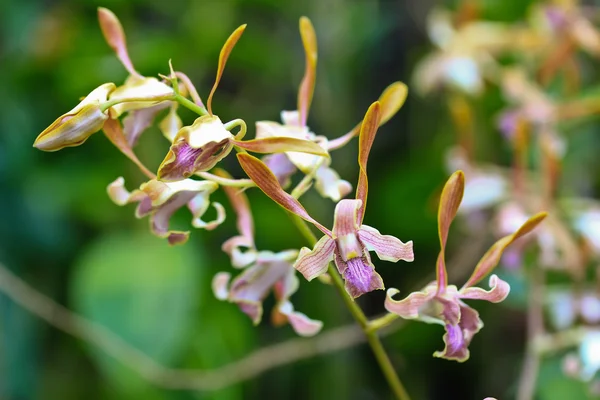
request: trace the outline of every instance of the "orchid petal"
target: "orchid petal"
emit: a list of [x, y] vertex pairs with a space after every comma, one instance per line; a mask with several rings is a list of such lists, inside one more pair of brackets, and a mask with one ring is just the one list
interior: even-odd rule
[[324, 157], [329, 157], [329, 154], [318, 144], [312, 141], [286, 137], [269, 137], [244, 141], [231, 140], [237, 146], [252, 152], [265, 153], [298, 152], [312, 154]]
[[163, 118], [159, 124], [159, 128], [164, 136], [172, 143], [176, 135], [182, 128], [183, 124], [177, 112], [178, 103], [172, 102], [171, 106], [167, 115]]
[[168, 153], [158, 169], [158, 179], [165, 181], [177, 181], [191, 176], [195, 173], [209, 170], [230, 153], [233, 147], [231, 142], [233, 136], [224, 126], [218, 117], [205, 115], [196, 119], [192, 125], [182, 128], [176, 135]]
[[596, 324], [600, 323], [600, 299], [596, 293], [587, 293], [583, 294], [580, 300], [580, 312], [582, 317], [587, 323], [592, 324]]
[[516, 240], [530, 232], [547, 217], [547, 213], [541, 212], [528, 219], [516, 232], [511, 235], [506, 236], [494, 243], [481, 259], [475, 268], [471, 276], [462, 288], [467, 288], [475, 285], [490, 273], [491, 273], [498, 263], [505, 249]]
[[461, 171], [457, 171], [450, 176], [444, 187], [441, 195], [438, 213], [438, 231], [441, 249], [437, 262], [437, 278], [439, 290], [443, 290], [447, 285], [447, 275], [445, 261], [445, 249], [447, 241], [449, 229], [452, 222], [456, 215], [463, 197], [465, 184], [464, 179], [464, 173]]
[[207, 105], [208, 111], [211, 116], [213, 115], [212, 110], [212, 99], [215, 92], [219, 84], [221, 78], [228, 58], [235, 45], [243, 33], [246, 27], [246, 23], [237, 28], [228, 38], [221, 50], [219, 56], [217, 72], [214, 84], [212, 88], [207, 101]]
[[340, 178], [339, 174], [331, 168], [324, 166], [320, 166], [315, 175], [315, 189], [324, 197], [332, 199], [334, 202], [338, 202], [352, 191], [352, 185], [348, 182]]
[[385, 89], [378, 100], [381, 105], [381, 118], [379, 122], [379, 127], [387, 122], [401, 109], [405, 102], [408, 94], [408, 88], [406, 84], [398, 81], [391, 84]]
[[147, 194], [140, 190], [134, 190], [133, 192], [129, 192], [124, 186], [125, 182], [123, 177], [120, 177], [108, 185], [107, 192], [110, 199], [117, 205], [122, 206], [132, 203], [138, 203], [138, 208], [135, 215], [140, 218], [148, 214], [151, 208], [150, 200]]
[[278, 133], [284, 126], [279, 123], [272, 121], [257, 121], [255, 125], [256, 125], [255, 137], [258, 139], [262, 139], [263, 138], [280, 136]]
[[280, 114], [281, 120], [286, 128], [292, 127], [297, 128], [301, 128], [300, 131], [309, 131], [305, 124], [301, 124], [300, 119], [300, 110], [283, 110]]
[[232, 147], [227, 139], [217, 143], [213, 142], [209, 143], [201, 148], [196, 148], [192, 147], [183, 139], [173, 143], [169, 150], [165, 158], [160, 165], [158, 171], [158, 178], [162, 181], [171, 182], [189, 178], [197, 172], [210, 170], [214, 166], [231, 151]]
[[156, 180], [152, 180], [140, 186], [140, 190], [146, 193], [151, 200], [152, 212], [150, 219], [151, 231], [159, 237], [167, 238], [170, 244], [181, 244], [186, 242], [189, 236], [189, 232], [177, 231], [169, 231], [168, 228], [170, 219], [174, 212], [186, 205], [191, 208], [194, 215], [194, 220], [200, 217], [204, 210], [207, 206], [199, 207], [193, 203], [197, 196], [202, 196], [206, 197], [217, 189], [218, 185], [212, 182], [204, 181], [195, 181], [190, 179], [172, 183], [166, 183]]
[[506, 282], [498, 277], [498, 276], [494, 274], [490, 276], [489, 283], [490, 289], [489, 291], [476, 287], [467, 287], [460, 290], [459, 294], [462, 299], [466, 299], [485, 300], [494, 303], [502, 302], [508, 295], [510, 291], [510, 285]]
[[361, 200], [362, 202], [362, 207], [358, 212], [358, 223], [361, 224], [363, 220], [367, 202], [368, 189], [367, 168], [367, 163], [370, 151], [380, 122], [381, 112], [380, 102], [374, 102], [369, 108], [366, 113], [360, 129], [359, 142], [359, 150], [358, 161], [360, 170], [356, 193], [356, 199]]
[[395, 262], [400, 260], [407, 261], [414, 261], [413, 242], [411, 241], [404, 243], [394, 236], [388, 235], [383, 235], [376, 229], [366, 225], [362, 225], [358, 231], [358, 236], [369, 251], [375, 251], [377, 255], [381, 260]]
[[103, 130], [105, 134], [112, 144], [116, 147], [127, 157], [136, 164], [145, 175], [151, 179], [155, 178], [154, 174], [146, 168], [143, 164], [137, 157], [129, 145], [124, 135], [120, 122], [117, 120], [109, 119], [104, 123]]
[[386, 297], [384, 305], [387, 311], [396, 314], [405, 319], [419, 319], [421, 316], [421, 309], [425, 308], [430, 301], [435, 297], [437, 289], [437, 283], [432, 283], [425, 287], [422, 291], [410, 293], [407, 297], [402, 300], [394, 300], [393, 296], [400, 292], [395, 288], [388, 289], [386, 293]]
[[461, 327], [458, 325], [445, 324], [445, 328], [446, 332], [443, 337], [443, 340], [445, 344], [445, 348], [441, 351], [434, 352], [433, 356], [436, 357], [459, 361], [460, 362], [465, 361], [469, 358], [470, 354], [465, 341]]
[[473, 337], [483, 326], [482, 322], [477, 311], [462, 303], [460, 310], [460, 322], [457, 324], [445, 324], [446, 332], [443, 338], [446, 347], [441, 351], [437, 351], [433, 355], [437, 357], [463, 362], [469, 358], [469, 352], [468, 347]]
[[[230, 256], [232, 266], [236, 268], [243, 268], [257, 261], [257, 252], [255, 248], [252, 239], [244, 236], [235, 236], [224, 242], [221, 249]], [[242, 251], [242, 248], [246, 248], [246, 251]]]
[[237, 156], [242, 167], [246, 173], [266, 195], [287, 210], [295, 214], [316, 226], [320, 230], [326, 235], [331, 236], [331, 232], [326, 228], [310, 216], [299, 201], [284, 191], [281, 187], [276, 177], [262, 161], [255, 157], [248, 154], [238, 153]]
[[299, 335], [305, 337], [313, 336], [320, 332], [323, 326], [321, 321], [311, 319], [302, 313], [294, 311], [293, 305], [289, 301], [285, 301], [278, 306], [276, 310], [283, 315], [287, 317], [287, 319], [294, 330]]
[[[128, 111], [143, 109], [151, 107], [157, 104], [162, 104], [164, 108], [169, 104], [168, 100], [173, 98], [175, 93], [173, 88], [153, 77], [147, 77], [129, 76], [123, 85], [116, 88], [109, 96], [109, 100], [114, 101], [123, 100], [109, 108], [111, 118], [116, 119], [124, 113]], [[134, 101], [127, 101], [130, 99], [137, 99]]]
[[305, 126], [313, 95], [316, 80], [317, 54], [317, 43], [316, 34], [313, 26], [310, 20], [306, 17], [301, 17], [299, 23], [299, 28], [305, 52], [306, 61], [305, 73], [300, 85], [298, 95], [298, 108], [300, 116], [299, 125]]
[[133, 66], [127, 51], [125, 34], [120, 22], [114, 13], [107, 8], [99, 7], [98, 10], [98, 16], [100, 27], [106, 41], [116, 54], [118, 58], [126, 69], [131, 75], [140, 76]]
[[[238, 231], [242, 236], [247, 238], [249, 245], [248, 247], [254, 247], [254, 225], [248, 198], [245, 193], [236, 188], [227, 186], [222, 186], [237, 216], [236, 224]], [[219, 177], [230, 179], [233, 179], [231, 175], [224, 170], [219, 169], [214, 172]]]
[[381, 276], [375, 270], [368, 253], [364, 253], [362, 257], [351, 258], [344, 261], [339, 253], [335, 251], [335, 263], [345, 282], [345, 288], [348, 294], [354, 298], [360, 297], [363, 294], [376, 290], [382, 290], [385, 288]]
[[137, 143], [141, 134], [148, 128], [151, 126], [154, 119], [158, 113], [169, 106], [168, 102], [163, 102], [147, 108], [131, 111], [123, 120], [123, 131], [129, 145], [132, 149]]
[[334, 237], [341, 240], [348, 235], [356, 235], [359, 229], [358, 214], [362, 204], [361, 200], [347, 199], [343, 199], [335, 206], [333, 233]]
[[209, 204], [208, 195], [206, 192], [193, 197], [187, 204], [194, 217], [191, 223], [193, 227], [208, 230], [213, 230], [224, 222], [226, 217], [226, 213], [224, 208], [219, 202], [213, 202], [212, 205], [215, 209], [217, 215], [215, 219], [207, 222], [203, 221], [201, 218], [207, 209]]
[[230, 288], [229, 301], [238, 303], [243, 311], [248, 314], [255, 324], [259, 323], [262, 316], [262, 301], [276, 282], [283, 278], [291, 266], [288, 262], [281, 261], [265, 264], [257, 264], [247, 268], [237, 277], [233, 281]]
[[315, 245], [312, 251], [305, 247], [301, 249], [297, 259], [293, 266], [297, 270], [309, 281], [326, 272], [329, 264], [333, 259], [335, 246], [336, 246], [335, 241], [328, 236], [323, 236]]
[[[295, 270], [293, 267], [293, 262], [298, 258], [299, 252], [296, 250], [288, 250], [288, 251], [276, 253], [276, 257], [286, 260], [290, 263], [290, 268], [288, 272], [274, 287], [275, 297], [279, 302], [286, 301], [298, 290], [300, 283]], [[259, 252], [258, 258], [260, 262], [264, 262], [264, 252]]]
[[[403, 105], [406, 99], [408, 92], [407, 86], [401, 82], [395, 82], [391, 84], [383, 91], [378, 100], [381, 105], [381, 117], [379, 122], [379, 126], [383, 125], [393, 117]], [[349, 132], [342, 136], [333, 140], [329, 141], [327, 149], [332, 150], [340, 148], [347, 144], [351, 139], [359, 134], [362, 124], [362, 120]]]
[[228, 287], [231, 278], [231, 274], [226, 272], [219, 272], [213, 278], [211, 286], [214, 294], [217, 299], [222, 300], [227, 300], [229, 293]]

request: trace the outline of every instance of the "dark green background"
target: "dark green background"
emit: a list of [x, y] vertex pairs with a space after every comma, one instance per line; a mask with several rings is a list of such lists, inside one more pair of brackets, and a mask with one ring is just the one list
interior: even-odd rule
[[[274, 0], [230, 1], [21, 1], [0, 1], [0, 261], [33, 286], [65, 306], [103, 325], [163, 364], [181, 368], [212, 368], [232, 362], [260, 347], [295, 337], [290, 327], [272, 328], [268, 320], [272, 300], [267, 301], [264, 321], [257, 329], [235, 306], [214, 299], [209, 282], [217, 271], [232, 271], [219, 245], [235, 233], [233, 217], [214, 232], [194, 231], [186, 247], [170, 248], [147, 231], [147, 220], [135, 220], [133, 206], [117, 207], [106, 197], [106, 184], [123, 175], [130, 189], [144, 181], [141, 173], [100, 134], [93, 135], [83, 146], [46, 154], [30, 147], [38, 133], [77, 103], [77, 99], [105, 81], [121, 84], [127, 75], [104, 41], [96, 21], [96, 6], [110, 7], [125, 26], [133, 65], [145, 76], [168, 73], [167, 59], [193, 79], [205, 100], [214, 78], [218, 53], [226, 37], [242, 22], [249, 25], [231, 56], [212, 107], [223, 120], [246, 119], [252, 136], [256, 120], [278, 120], [280, 110], [295, 108], [296, 90], [304, 69], [303, 51], [297, 28], [300, 15], [311, 17], [320, 43], [317, 85], [308, 124], [315, 132], [333, 138], [351, 129], [388, 84], [399, 79], [409, 84], [415, 63], [430, 49], [424, 26], [425, 15], [438, 1], [315, 0], [287, 2]], [[391, 396], [368, 347], [363, 345], [272, 370], [244, 383], [212, 394], [157, 389], [92, 347], [40, 321], [0, 294], [0, 399], [237, 399], [246, 398], [377, 399]], [[375, 262], [387, 286], [397, 287], [404, 293], [432, 277], [438, 247], [435, 216], [436, 196], [444, 181], [443, 152], [455, 140], [443, 94], [422, 98], [411, 92], [402, 111], [379, 131], [369, 164], [370, 194], [366, 223], [403, 240], [414, 240], [415, 263]], [[478, 305], [486, 326], [471, 344], [472, 359], [463, 364], [432, 358], [431, 353], [442, 348], [442, 327], [412, 323], [383, 340], [400, 375], [414, 399], [481, 399], [490, 395], [504, 400], [513, 396], [524, 347], [524, 315], [517, 300], [498, 306]], [[257, 227], [257, 242], [260, 249], [280, 250], [305, 245], [283, 212], [255, 189], [249, 192]], [[303, 281], [293, 300], [297, 309], [325, 322], [325, 329], [351, 323], [351, 317], [331, 287]], [[503, 105], [495, 88], [489, 96], [474, 102], [479, 113], [479, 146], [490, 161], [507, 160], [508, 147], [499, 140], [492, 118]], [[522, 17], [530, 1], [516, 0], [481, 1], [483, 16], [509, 22]], [[155, 127], [143, 136], [137, 154], [152, 168], [156, 168], [169, 146]], [[356, 141], [333, 155], [333, 166], [354, 185], [357, 176]], [[318, 220], [331, 224], [333, 204], [311, 193], [305, 197], [305, 205]], [[359, 301], [370, 316], [383, 312], [384, 292], [366, 294]], [[450, 258], [464, 250], [472, 239], [457, 225], [451, 241]], [[543, 368], [542, 387], [560, 376], [557, 361]], [[539, 398], [553, 399], [571, 383], [565, 381]], [[183, 211], [171, 222], [185, 230], [190, 217]], [[233, 156], [223, 163], [235, 176], [242, 176]], [[192, 113], [181, 111], [185, 123], [193, 121]], [[464, 279], [464, 273], [450, 271], [451, 278]], [[213, 197], [225, 201], [221, 192]]]

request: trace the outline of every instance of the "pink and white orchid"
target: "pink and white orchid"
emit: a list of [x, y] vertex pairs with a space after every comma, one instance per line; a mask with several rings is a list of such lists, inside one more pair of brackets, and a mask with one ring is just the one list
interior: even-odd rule
[[[307, 125], [307, 119], [316, 83], [317, 43], [315, 31], [309, 19], [302, 16], [299, 26], [305, 53], [306, 67], [298, 92], [297, 110], [281, 112], [281, 123], [270, 121], [256, 121], [256, 138], [294, 138], [314, 142], [324, 149], [327, 157], [312, 154], [290, 151], [283, 154], [275, 154], [264, 157], [263, 161], [276, 176], [281, 186], [285, 187], [289, 186], [290, 178], [298, 169], [305, 174], [314, 174], [315, 188], [322, 196], [337, 202], [351, 192], [352, 188], [350, 183], [340, 178], [339, 174], [330, 167], [329, 151], [341, 148], [359, 134], [361, 123], [357, 125], [348, 133], [330, 141], [327, 137], [313, 133]], [[381, 106], [381, 116], [379, 120], [380, 125], [386, 123], [403, 106], [408, 90], [406, 85], [400, 82], [394, 82], [385, 89], [379, 99]]]
[[330, 261], [334, 261], [339, 272], [345, 280], [345, 288], [350, 295], [355, 298], [369, 291], [384, 288], [381, 278], [375, 270], [370, 258], [369, 251], [375, 251], [380, 259], [395, 262], [400, 260], [413, 261], [412, 242], [404, 243], [392, 236], [380, 234], [376, 229], [362, 224], [367, 200], [368, 184], [366, 167], [369, 154], [380, 120], [380, 104], [376, 101], [368, 110], [360, 128], [359, 143], [359, 163], [360, 171], [355, 200], [341, 200], [336, 206], [333, 231], [329, 230], [311, 217], [300, 203], [281, 188], [277, 178], [263, 162], [247, 154], [238, 154], [239, 161], [245, 171], [261, 190], [268, 196], [287, 210], [310, 222], [323, 232], [324, 236], [316, 243], [313, 250], [303, 247], [294, 266], [299, 271], [309, 280], [325, 273]]
[[[327, 155], [328, 143], [326, 136], [318, 136], [311, 132], [307, 125], [307, 118], [312, 100], [316, 79], [317, 53], [317, 40], [313, 25], [307, 17], [301, 17], [299, 24], [300, 32], [305, 51], [306, 61], [305, 73], [300, 85], [298, 93], [297, 111], [281, 111], [282, 124], [270, 121], [256, 121], [256, 138], [267, 138], [284, 137], [310, 141], [318, 144]], [[314, 173], [315, 187], [320, 194], [337, 202], [352, 190], [351, 184], [342, 179], [333, 169], [329, 168], [330, 162], [329, 156], [319, 156], [291, 151], [285, 153], [285, 157], [275, 157], [267, 156], [264, 161], [273, 171], [281, 184], [285, 186], [291, 175], [298, 169], [305, 174]]]
[[247, 314], [256, 325], [261, 321], [263, 312], [262, 302], [272, 289], [278, 302], [272, 312], [272, 321], [277, 324], [288, 322], [300, 336], [311, 336], [317, 334], [322, 328], [322, 322], [310, 319], [305, 314], [297, 312], [289, 299], [297, 291], [299, 284], [293, 264], [298, 254], [298, 250], [288, 250], [275, 253], [268, 251], [257, 251], [254, 241], [254, 227], [248, 200], [244, 193], [230, 187], [223, 187], [237, 214], [237, 226], [239, 235], [231, 238], [224, 243], [222, 248], [230, 256], [232, 264], [235, 268], [243, 269], [243, 272], [231, 281], [231, 274], [227, 272], [221, 272], [214, 276], [212, 287], [216, 297], [237, 304], [243, 312]]
[[[291, 137], [258, 137], [253, 140], [241, 141], [246, 133], [246, 125], [243, 120], [237, 119], [224, 124], [217, 115], [212, 114], [212, 99], [220, 82], [227, 60], [233, 48], [245, 30], [246, 25], [242, 25], [231, 34], [225, 43], [220, 53], [216, 77], [207, 101], [207, 114], [196, 119], [193, 124], [179, 129], [172, 139], [172, 144], [168, 153], [160, 165], [157, 174], [160, 181], [175, 181], [188, 178], [196, 173], [210, 170], [221, 160], [229, 154], [234, 147], [258, 153], [278, 153], [284, 151], [291, 151], [329, 158], [328, 153], [317, 144], [303, 138]], [[235, 128], [239, 128], [235, 136], [231, 131]], [[164, 133], [170, 137], [172, 132]]]
[[107, 189], [110, 198], [118, 205], [125, 205], [131, 203], [138, 203], [136, 211], [136, 217], [141, 218], [145, 216], [150, 216], [150, 229], [157, 237], [166, 238], [171, 245], [186, 243], [189, 237], [189, 231], [177, 231], [169, 230], [169, 221], [171, 217], [178, 209], [187, 206], [193, 216], [192, 227], [213, 230], [225, 220], [225, 209], [217, 202], [212, 203], [217, 212], [217, 219], [207, 222], [201, 219], [210, 206], [209, 195], [219, 187], [216, 183], [208, 181], [198, 181], [189, 179], [171, 183], [166, 183], [153, 179], [141, 185], [139, 189], [129, 192], [124, 186], [124, 179], [120, 177], [110, 184]]
[[394, 288], [388, 289], [385, 304], [387, 310], [406, 319], [416, 319], [428, 323], [442, 324], [446, 331], [444, 338], [445, 348], [441, 351], [435, 352], [434, 356], [462, 362], [469, 358], [468, 347], [473, 337], [484, 325], [477, 311], [462, 301], [466, 299], [484, 300], [496, 303], [503, 301], [509, 294], [510, 286], [496, 275], [491, 275], [489, 281], [490, 291], [473, 286], [491, 273], [497, 265], [504, 250], [517, 239], [531, 231], [546, 217], [546, 213], [539, 213], [530, 218], [515, 232], [498, 240], [485, 254], [476, 266], [471, 276], [459, 290], [456, 285], [448, 285], [445, 261], [445, 250], [450, 226], [457, 213], [463, 197], [465, 184], [463, 171], [457, 171], [449, 178], [442, 192], [438, 215], [438, 229], [441, 248], [436, 265], [437, 279], [420, 291], [409, 294], [405, 299], [399, 301], [392, 298], [400, 291]]

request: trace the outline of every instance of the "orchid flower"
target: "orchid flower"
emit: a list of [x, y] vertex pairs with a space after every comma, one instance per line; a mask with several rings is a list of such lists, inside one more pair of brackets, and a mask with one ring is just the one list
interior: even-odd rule
[[469, 358], [468, 347], [473, 337], [484, 325], [477, 312], [462, 301], [468, 299], [484, 300], [496, 303], [503, 301], [509, 294], [510, 286], [496, 275], [491, 275], [489, 282], [491, 289], [488, 291], [474, 286], [492, 272], [498, 263], [503, 252], [511, 243], [532, 230], [546, 217], [546, 213], [539, 213], [527, 220], [516, 232], [497, 241], [480, 260], [467, 282], [459, 289], [454, 285], [448, 285], [445, 261], [445, 250], [450, 226], [458, 211], [463, 196], [465, 184], [463, 171], [458, 171], [451, 176], [442, 191], [438, 215], [438, 229], [441, 248], [437, 261], [437, 280], [427, 285], [422, 291], [412, 293], [402, 300], [394, 300], [393, 296], [400, 292], [394, 288], [388, 289], [385, 304], [387, 310], [406, 319], [416, 319], [428, 323], [435, 323], [443, 325], [446, 331], [444, 338], [445, 348], [441, 351], [435, 352], [434, 356], [462, 362]]
[[317, 334], [322, 328], [322, 322], [310, 319], [305, 314], [297, 312], [289, 299], [297, 291], [299, 284], [293, 264], [298, 254], [298, 250], [287, 250], [275, 253], [268, 251], [258, 251], [255, 246], [253, 222], [248, 200], [244, 193], [230, 187], [223, 187], [236, 212], [239, 236], [232, 237], [223, 244], [223, 250], [230, 256], [232, 264], [235, 268], [240, 268], [244, 271], [231, 281], [231, 274], [227, 272], [218, 273], [213, 280], [213, 290], [217, 298], [237, 304], [243, 312], [247, 314], [256, 325], [261, 321], [263, 312], [262, 302], [272, 289], [278, 302], [272, 312], [272, 321], [277, 324], [288, 322], [300, 336], [311, 336]]
[[[175, 181], [187, 178], [196, 173], [209, 170], [230, 153], [234, 146], [253, 152], [264, 153], [276, 153], [288, 150], [328, 157], [326, 151], [316, 144], [305, 139], [277, 137], [261, 138], [245, 141], [240, 140], [246, 135], [246, 125], [244, 121], [239, 119], [224, 124], [212, 111], [212, 99], [221, 79], [227, 60], [233, 48], [245, 30], [246, 25], [242, 25], [235, 30], [226, 41], [220, 53], [215, 81], [207, 101], [208, 114], [200, 117], [190, 126], [181, 128], [174, 136], [168, 153], [158, 168], [158, 179], [164, 181]], [[235, 128], [240, 128], [235, 135], [230, 132]]]
[[[486, 219], [491, 211], [493, 222], [493, 233], [498, 237], [509, 235], [520, 227], [528, 218], [526, 209], [518, 195], [519, 191], [510, 176], [516, 172], [489, 165], [483, 164], [473, 164], [468, 161], [462, 149], [454, 146], [448, 153], [446, 165], [449, 170], [463, 169], [466, 177], [464, 195], [458, 213], [467, 218], [467, 222], [480, 222], [483, 215]], [[581, 268], [583, 261], [576, 240], [570, 232], [571, 228], [563, 221], [554, 215], [550, 215], [545, 223], [533, 232], [529, 239], [517, 242], [504, 252], [502, 265], [516, 271], [522, 264], [523, 251], [529, 241], [535, 241], [539, 248], [537, 264], [542, 267], [550, 269], [577, 270]], [[535, 193], [536, 183], [523, 174], [523, 194], [534, 204], [540, 204], [539, 193]], [[592, 226], [594, 220], [590, 219], [588, 225]]]
[[210, 206], [209, 195], [219, 187], [216, 183], [208, 181], [200, 181], [188, 179], [177, 182], [167, 183], [153, 179], [141, 185], [139, 189], [130, 192], [125, 189], [123, 177], [119, 177], [107, 187], [108, 196], [117, 204], [122, 206], [131, 203], [138, 203], [136, 211], [136, 217], [141, 218], [145, 216], [150, 216], [150, 229], [157, 237], [166, 238], [171, 245], [186, 243], [189, 237], [189, 231], [177, 231], [169, 230], [169, 221], [172, 215], [179, 209], [185, 206], [191, 211], [193, 218], [191, 223], [193, 227], [211, 230], [221, 224], [225, 218], [224, 208], [217, 202], [211, 203], [217, 212], [217, 219], [207, 222], [201, 219]]
[[125, 136], [130, 147], [134, 147], [137, 143], [141, 134], [150, 126], [158, 113], [169, 106], [173, 109], [177, 108], [177, 103], [172, 101], [164, 101], [164, 97], [169, 97], [175, 94], [174, 89], [156, 78], [142, 76], [134, 67], [128, 52], [124, 30], [119, 20], [113, 12], [103, 7], [98, 7], [98, 18], [101, 30], [107, 43], [115, 53], [117, 57], [129, 74], [124, 84], [115, 89], [109, 99], [115, 102], [119, 100], [136, 99], [136, 101], [127, 101], [113, 105], [110, 109], [111, 118], [116, 119], [126, 112], [127, 114], [123, 121]]
[[447, 85], [458, 89], [468, 94], [475, 95], [481, 93], [484, 85], [484, 77], [488, 70], [494, 70], [496, 65], [492, 55], [512, 45], [514, 35], [510, 27], [499, 23], [478, 21], [469, 22], [459, 27], [453, 26], [451, 14], [444, 10], [439, 9], [431, 12], [428, 21], [428, 32], [431, 40], [439, 49], [425, 58], [416, 66], [414, 77], [415, 86], [419, 92], [426, 94], [440, 86]]
[[[256, 138], [264, 138], [285, 137], [311, 141], [317, 143], [327, 155], [327, 138], [323, 136], [318, 136], [311, 132], [306, 123], [313, 95], [316, 79], [317, 53], [317, 40], [313, 25], [307, 17], [301, 17], [299, 27], [305, 52], [306, 63], [305, 72], [298, 91], [298, 107], [296, 111], [281, 111], [282, 124], [270, 121], [256, 121]], [[303, 173], [308, 174], [315, 170], [315, 187], [322, 196], [337, 201], [346, 196], [352, 189], [351, 185], [346, 181], [341, 179], [337, 173], [329, 167], [330, 161], [329, 157], [318, 156], [296, 152], [286, 152], [284, 157], [279, 157], [268, 156], [264, 161], [275, 173], [280, 183], [285, 186], [291, 175], [296, 172], [296, 168], [300, 169]]]
[[560, 41], [561, 36], [571, 43], [571, 47], [575, 45], [591, 55], [596, 57], [600, 56], [600, 32], [595, 28], [593, 24], [577, 2], [566, 2], [552, 2], [555, 4], [539, 4], [532, 6], [530, 13], [531, 37], [529, 41], [532, 47], [538, 52], [542, 50], [550, 51], [562, 48]]
[[592, 327], [584, 330], [582, 336], [579, 340], [580, 341], [577, 353], [570, 353], [566, 355], [563, 361], [563, 369], [566, 375], [590, 384], [590, 390], [596, 394], [600, 393], [600, 379], [596, 378], [600, 369], [600, 330], [596, 327]]
[[343, 199], [336, 205], [333, 231], [329, 230], [310, 216], [298, 200], [286, 193], [281, 187], [277, 178], [262, 161], [247, 154], [237, 154], [242, 167], [248, 175], [264, 193], [284, 208], [316, 226], [324, 235], [316, 244], [312, 251], [307, 248], [302, 248], [294, 266], [306, 279], [311, 280], [326, 272], [330, 261], [334, 261], [338, 271], [344, 279], [347, 292], [355, 298], [369, 291], [385, 288], [381, 278], [375, 270], [370, 258], [369, 251], [375, 251], [380, 259], [395, 262], [400, 260], [413, 261], [412, 241], [405, 243], [392, 236], [380, 234], [378, 230], [362, 224], [366, 205], [368, 189], [367, 170], [366, 171], [368, 156], [379, 124], [380, 112], [380, 104], [376, 101], [366, 113], [359, 136], [359, 163], [360, 171], [355, 200]]
[[[299, 87], [297, 111], [281, 111], [281, 123], [270, 121], [257, 121], [256, 126], [256, 138], [283, 137], [296, 138], [315, 142], [327, 152], [343, 147], [353, 138], [359, 134], [361, 123], [345, 135], [330, 141], [325, 136], [317, 135], [310, 130], [306, 123], [316, 81], [317, 47], [316, 35], [309, 18], [301, 17], [299, 26], [305, 53], [306, 64], [304, 76]], [[295, 152], [287, 152], [283, 154], [275, 154], [264, 157], [263, 162], [272, 170], [282, 187], [288, 187], [291, 176], [299, 169], [305, 174], [314, 173], [315, 189], [324, 197], [329, 198], [336, 202], [350, 193], [352, 189], [351, 184], [340, 178], [339, 174], [330, 167], [330, 158]], [[381, 112], [380, 125], [386, 123], [401, 107], [406, 99], [407, 91], [406, 85], [400, 82], [395, 82], [387, 87], [379, 98], [381, 105]]]
[[600, 295], [595, 288], [587, 287], [575, 291], [571, 288], [548, 288], [547, 301], [548, 314], [552, 323], [556, 329], [561, 330], [569, 328], [578, 320], [590, 325], [600, 325]]
[[112, 83], [105, 83], [94, 90], [70, 111], [57, 119], [36, 138], [33, 146], [44, 151], [57, 151], [67, 147], [72, 147], [81, 145], [94, 133], [102, 129], [108, 117], [108, 113], [102, 106], [107, 102], [109, 94], [115, 90], [115, 85]]

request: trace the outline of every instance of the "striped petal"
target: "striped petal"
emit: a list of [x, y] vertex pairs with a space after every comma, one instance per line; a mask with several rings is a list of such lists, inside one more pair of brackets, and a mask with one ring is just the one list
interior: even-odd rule
[[491, 289], [487, 291], [477, 287], [468, 287], [460, 290], [459, 294], [462, 299], [466, 299], [485, 300], [494, 303], [498, 303], [504, 300], [510, 292], [510, 285], [506, 282], [502, 280], [495, 274], [490, 276], [489, 285]]
[[335, 241], [328, 236], [323, 236], [316, 244], [313, 250], [309, 250], [308, 248], [302, 248], [296, 261], [294, 264], [294, 268], [300, 272], [306, 279], [310, 281], [316, 277], [326, 272], [329, 264], [333, 259], [335, 246], [336, 246]]
[[413, 242], [411, 241], [404, 243], [395, 237], [390, 235], [383, 235], [376, 229], [366, 225], [362, 225], [358, 231], [358, 236], [369, 251], [375, 251], [378, 257], [382, 260], [396, 262], [400, 260], [407, 261], [414, 261]]
[[323, 322], [321, 321], [311, 319], [302, 313], [295, 311], [291, 302], [286, 301], [278, 305], [276, 311], [287, 318], [287, 320], [297, 334], [304, 337], [308, 337], [313, 336], [320, 332], [323, 326]]

